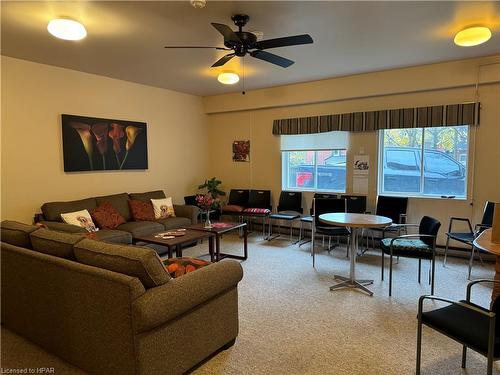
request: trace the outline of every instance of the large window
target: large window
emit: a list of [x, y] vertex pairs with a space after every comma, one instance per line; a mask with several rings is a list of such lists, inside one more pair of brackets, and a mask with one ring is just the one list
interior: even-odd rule
[[381, 131], [381, 139], [379, 171], [379, 193], [390, 195], [423, 196], [452, 197], [465, 198], [467, 191], [467, 169], [469, 126], [456, 126], [454, 127], [418, 128], [406, 129], [391, 129]]
[[282, 151], [283, 190], [303, 190], [329, 192], [345, 192], [346, 178], [346, 149], [336, 149], [334, 150], [316, 150]]

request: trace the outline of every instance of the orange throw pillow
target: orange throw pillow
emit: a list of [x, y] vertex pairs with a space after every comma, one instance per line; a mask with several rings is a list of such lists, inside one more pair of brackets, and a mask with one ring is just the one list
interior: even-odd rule
[[124, 218], [120, 214], [109, 202], [104, 202], [90, 212], [92, 218], [97, 224], [99, 228], [104, 229], [115, 229], [120, 225], [126, 222]]
[[152, 203], [149, 201], [129, 200], [129, 204], [131, 211], [132, 216], [135, 221], [155, 221], [155, 215]]

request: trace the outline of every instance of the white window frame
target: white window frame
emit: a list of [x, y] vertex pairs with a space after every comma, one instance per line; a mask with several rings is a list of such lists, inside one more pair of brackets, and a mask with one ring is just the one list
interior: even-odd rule
[[317, 180], [318, 176], [317, 167], [318, 169], [316, 152], [323, 151], [340, 151], [344, 150], [346, 153], [346, 173], [345, 182], [344, 186], [347, 187], [347, 156], [348, 148], [336, 149], [322, 149], [300, 150], [287, 150], [281, 151], [282, 180], [282, 190], [291, 191], [311, 192], [318, 193], [346, 193], [346, 189], [342, 190], [332, 190], [312, 188], [308, 188], [288, 187], [289, 167], [288, 156], [283, 155], [286, 153], [297, 151], [303, 152], [307, 151], [311, 151], [315, 152], [314, 161], [314, 186], [317, 186]]
[[[426, 194], [422, 193], [404, 192], [399, 193], [395, 192], [385, 192], [383, 189], [384, 149], [384, 131], [389, 129], [383, 129], [378, 131], [378, 162], [377, 185], [377, 191], [379, 195], [401, 197], [430, 199], [455, 200], [468, 200], [469, 194], [468, 188], [469, 176], [469, 169], [473, 144], [471, 144], [471, 132], [472, 130], [470, 125], [465, 124], [456, 126], [468, 126], [467, 143], [468, 148], [467, 153], [467, 162], [465, 167], [466, 171], [465, 182], [465, 196], [456, 196], [452, 198], [447, 196]], [[414, 128], [417, 129], [422, 129], [422, 146], [420, 154], [421, 154], [420, 166], [420, 191], [423, 192], [424, 188], [424, 154], [425, 128]]]

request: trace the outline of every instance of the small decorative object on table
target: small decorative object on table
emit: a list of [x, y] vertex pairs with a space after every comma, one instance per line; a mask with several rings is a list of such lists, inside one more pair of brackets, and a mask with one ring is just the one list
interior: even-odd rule
[[219, 203], [218, 199], [214, 199], [211, 193], [209, 191], [209, 193], [197, 195], [196, 200], [198, 206], [202, 209], [206, 211], [205, 229], [206, 228], [211, 228], [212, 226], [210, 220], [210, 210], [216, 207], [218, 207]]

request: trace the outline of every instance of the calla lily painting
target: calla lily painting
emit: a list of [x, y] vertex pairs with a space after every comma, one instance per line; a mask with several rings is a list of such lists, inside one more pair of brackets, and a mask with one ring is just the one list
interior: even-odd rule
[[88, 171], [144, 169], [148, 169], [146, 123], [87, 117], [63, 114], [62, 119], [63, 152], [65, 172]]

